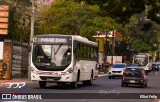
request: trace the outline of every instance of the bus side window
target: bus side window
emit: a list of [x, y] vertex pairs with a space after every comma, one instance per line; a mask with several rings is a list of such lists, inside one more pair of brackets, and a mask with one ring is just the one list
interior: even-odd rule
[[73, 45], [74, 54], [76, 52], [78, 43], [76, 42], [74, 42], [74, 47]]

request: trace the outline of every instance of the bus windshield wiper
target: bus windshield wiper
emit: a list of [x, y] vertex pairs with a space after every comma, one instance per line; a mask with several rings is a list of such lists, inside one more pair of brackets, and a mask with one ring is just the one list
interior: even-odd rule
[[56, 52], [55, 51], [55, 56], [59, 50], [63, 44], [60, 44]]

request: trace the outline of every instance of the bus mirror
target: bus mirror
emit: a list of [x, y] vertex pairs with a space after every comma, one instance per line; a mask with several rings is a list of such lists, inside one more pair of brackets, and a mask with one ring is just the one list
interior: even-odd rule
[[28, 51], [31, 52], [31, 46], [28, 46]]

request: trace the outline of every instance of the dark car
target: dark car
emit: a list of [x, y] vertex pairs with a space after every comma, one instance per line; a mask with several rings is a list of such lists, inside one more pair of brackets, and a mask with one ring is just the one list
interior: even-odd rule
[[148, 78], [147, 77], [145, 74], [145, 73], [144, 69], [142, 69], [138, 67], [136, 68], [126, 68], [124, 72], [123, 72], [121, 85], [122, 87], [127, 86], [130, 84], [135, 85], [139, 85], [144, 88], [145, 87], [147, 87]]
[[152, 70], [154, 70], [159, 71], [160, 65], [160, 63], [153, 63], [152, 66]]

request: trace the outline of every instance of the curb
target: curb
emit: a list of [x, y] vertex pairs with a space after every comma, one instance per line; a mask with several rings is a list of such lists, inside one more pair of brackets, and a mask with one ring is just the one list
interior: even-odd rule
[[108, 76], [108, 74], [99, 74], [98, 77]]

